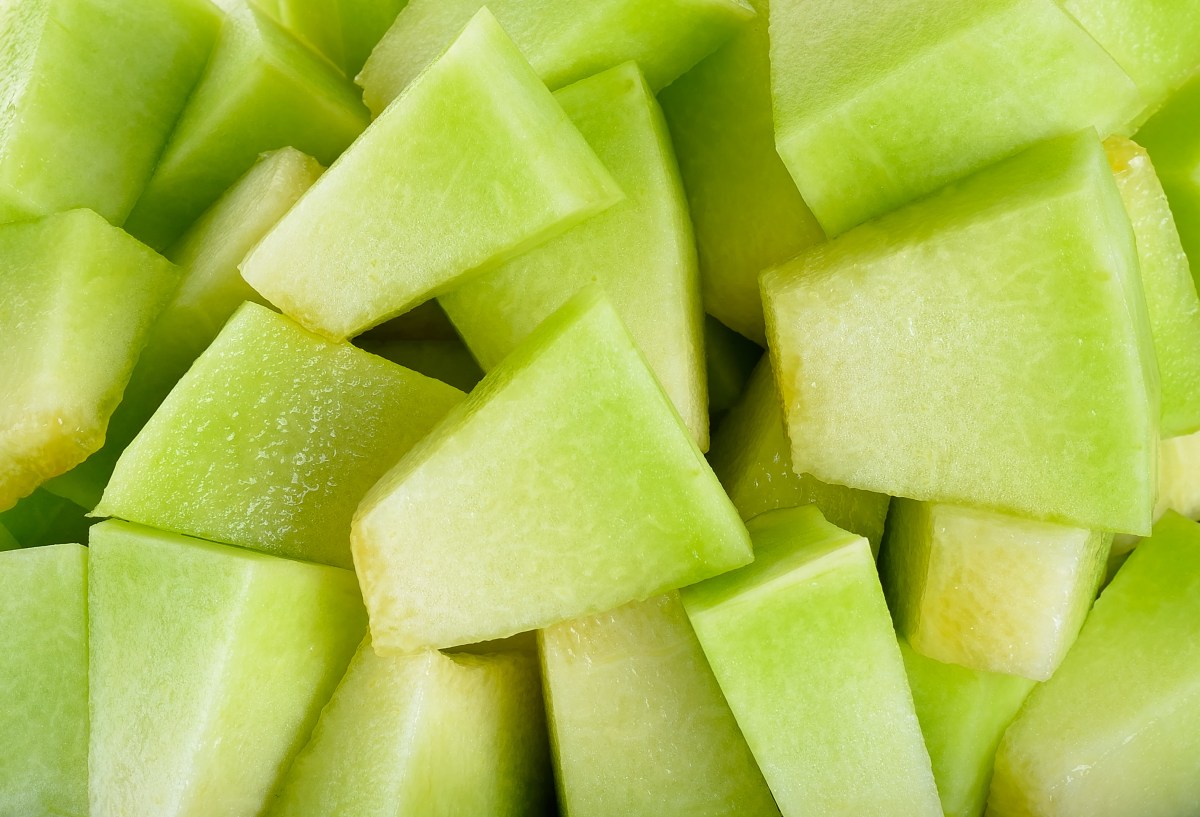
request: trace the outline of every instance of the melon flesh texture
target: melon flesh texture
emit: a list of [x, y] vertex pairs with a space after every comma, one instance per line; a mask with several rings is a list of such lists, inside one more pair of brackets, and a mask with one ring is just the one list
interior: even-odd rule
[[1085, 528], [1145, 534], [1151, 525], [1159, 415], [1157, 373], [1133, 234], [1103, 150], [1094, 133], [1086, 131], [1040, 144], [957, 185], [810, 251], [763, 277], [772, 360], [782, 396], [795, 468], [824, 480], [898, 496], [978, 507]]
[[941, 808], [897, 644], [867, 540], [828, 524], [815, 507], [771, 511], [749, 522], [756, 555], [754, 564], [683, 590], [681, 597], [706, 656], [784, 817], [867, 814], [883, 817], [941, 817]]
[[226, 817], [261, 814], [283, 774], [305, 742], [364, 634], [365, 618], [352, 572], [288, 560], [110, 520], [92, 528], [89, 561], [91, 739], [90, 746], [90, 817]]
[[629, 62], [557, 92], [556, 99], [624, 191], [626, 199], [570, 231], [492, 271], [468, 281], [439, 301], [485, 371], [493, 368], [546, 318], [582, 287], [597, 282], [605, 289], [653, 370], [703, 450], [708, 448], [707, 398], [698, 274], [691, 226], [668, 135], [658, 104], [635, 64]]
[[289, 557], [350, 568], [349, 523], [359, 500], [392, 465], [462, 399], [461, 391], [348, 345], [320, 338], [258, 304], [245, 304], [182, 379], [122, 455], [95, 513]]
[[764, 346], [765, 333], [758, 277], [762, 270], [785, 261], [803, 249], [824, 240], [824, 235], [775, 149], [770, 80], [768, 29], [769, 0], [751, 0], [757, 16], [743, 25], [725, 45], [662, 91], [659, 98], [673, 139], [695, 229], [704, 308], [719, 321]]
[[1097, 601], [1074, 646], [1052, 679], [1035, 689], [1000, 744], [989, 799], [989, 816], [1001, 817], [1186, 817], [1200, 812], [1200, 641], [1195, 636], [1200, 610], [1200, 526], [1173, 513], [1159, 521], [1152, 536], [1140, 544]]
[[146, 189], [125, 226], [133, 234], [155, 247], [169, 246], [267, 151], [291, 146], [328, 165], [366, 128], [370, 117], [351, 83], [264, 14], [249, 7], [228, 14], [207, 68], [170, 139]]
[[6, 703], [0, 711], [0, 734], [4, 734], [4, 752], [0, 754], [0, 813], [7, 815], [88, 817], [88, 762], [87, 550], [78, 544], [61, 544], [0, 553], [0, 581], [5, 591], [0, 613], [5, 625], [0, 630], [0, 695]]
[[309, 44], [340, 68], [344, 75], [352, 78], [360, 71], [376, 45], [394, 22], [398, 13], [406, 6], [408, 0], [279, 0], [278, 18], [298, 37]]
[[614, 310], [598, 288], [589, 288], [562, 307], [481, 382], [471, 395], [374, 487], [357, 510], [352, 533], [354, 561], [368, 608], [375, 647], [381, 653], [453, 646], [502, 637], [642, 600], [738, 566], [751, 560], [749, 539], [736, 512]]
[[543, 672], [562, 812], [576, 817], [688, 815], [692, 817], [724, 817], [734, 813], [748, 817], [778, 817], [779, 811], [713, 675], [676, 592], [593, 616], [567, 621], [540, 631]]
[[11, 0], [0, 9], [0, 221], [16, 220], [76, 208], [90, 208], [115, 224], [123, 222], [150, 176], [156, 161], [207, 60], [221, 17], [206, 0], [163, 0], [135, 4], [119, 0]]
[[0, 383], [4, 383], [5, 399], [0, 406], [0, 511], [8, 509], [44, 481], [77, 465], [102, 445], [108, 420], [116, 407], [153, 322], [178, 285], [179, 273], [170, 263], [90, 211], [76, 210], [31, 221], [0, 226], [0, 349]]
[[660, 90], [726, 41], [754, 12], [746, 0], [497, 0], [411, 0], [380, 41], [356, 81], [363, 87], [366, 104], [378, 116], [446, 47], [473, 16], [486, 5], [527, 58], [539, 77], [554, 90], [629, 61], [637, 61], [652, 89]]
[[88, 532], [92, 520], [88, 519], [84, 508], [69, 500], [41, 488], [21, 500], [12, 508], [0, 514], [0, 523], [19, 547], [34, 547], [72, 542], [87, 542]]
[[841, 0], [775, 0], [771, 8], [770, 41], [776, 140], [779, 153], [820, 224], [832, 236], [929, 193], [1043, 139], [1092, 127], [1107, 136], [1134, 117], [1144, 104], [1133, 83], [1105, 51], [1051, 0], [917, 0], [855, 1], [851, 11]]
[[451, 47], [355, 142], [241, 265], [246, 280], [275, 305], [310, 329], [342, 340], [453, 288], [467, 273], [482, 272], [566, 231], [618, 201], [622, 195], [610, 175], [486, 8], [475, 17]]
[[515, 650], [484, 655], [425, 652], [384, 658], [375, 654], [368, 640], [363, 643], [317, 725], [312, 738], [292, 766], [268, 817], [395, 817], [399, 815], [487, 815], [491, 817], [541, 817], [553, 796], [536, 655]]

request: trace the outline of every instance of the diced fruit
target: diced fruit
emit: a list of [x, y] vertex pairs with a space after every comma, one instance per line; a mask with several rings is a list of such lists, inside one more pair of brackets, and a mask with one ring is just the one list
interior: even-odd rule
[[860, 814], [912, 817], [941, 815], [937, 793], [892, 626], [867, 541], [827, 523], [815, 507], [771, 511], [749, 522], [757, 559], [751, 565], [683, 590], [681, 596], [706, 656], [784, 817]]
[[1169, 98], [1167, 102], [1136, 134], [1137, 142], [1147, 150], [1169, 201], [1182, 244], [1190, 260], [1194, 280], [1200, 279], [1200, 137], [1200, 76], [1200, 72]]
[[[1158, 493], [1153, 517], [1156, 522], [1170, 510], [1193, 520], [1200, 519], [1200, 431], [1194, 434], [1166, 439], [1160, 443], [1158, 465]], [[1127, 556], [1141, 540], [1141, 537], [1124, 534], [1114, 536], [1108, 567], [1109, 579]], [[0, 522], [5, 520], [0, 514]]]
[[599, 281], [703, 450], [708, 448], [707, 394], [704, 367], [701, 306], [693, 236], [670, 143], [658, 105], [635, 64], [627, 63], [557, 92], [556, 99], [625, 192], [626, 199], [570, 231], [488, 273], [469, 280], [439, 300], [484, 370], [492, 369], [544, 320], [582, 287]]
[[725, 415], [740, 399], [759, 361], [763, 359], [763, 348], [730, 329], [710, 315], [706, 315], [704, 326], [706, 375], [708, 382], [710, 416], [714, 423]]
[[784, 403], [794, 468], [832, 482], [917, 499], [980, 507], [1087, 528], [1144, 534], [1151, 524], [1159, 416], [1156, 369], [1133, 234], [1102, 147], [1092, 132], [1086, 131], [1040, 144], [961, 183], [808, 252], [763, 277], [771, 353]]
[[91, 817], [169, 817], [187, 815], [254, 815], [263, 810], [283, 773], [303, 745], [363, 635], [365, 620], [352, 573], [337, 568], [301, 563], [109, 520], [92, 528], [89, 565], [91, 739], [89, 760]]
[[12, 508], [0, 514], [0, 523], [20, 547], [30, 547], [87, 541], [89, 528], [92, 520], [88, 519], [84, 508], [69, 500], [51, 493], [43, 487], [22, 499]]
[[618, 201], [621, 193], [598, 159], [488, 11], [480, 11], [446, 53], [352, 145], [242, 264], [243, 275], [260, 293], [308, 328], [336, 338], [348, 338], [451, 288], [467, 273], [485, 271], [567, 230]]
[[382, 475], [463, 397], [456, 389], [345, 344], [329, 341], [256, 304], [244, 304], [183, 378], [123, 454], [95, 512], [213, 540], [342, 567], [352, 566], [349, 548], [350, 522], [359, 500]]
[[563, 622], [541, 631], [540, 641], [544, 681], [563, 812], [578, 817], [687, 815], [691, 817], [778, 816], [779, 811], [713, 675], [675, 592], [594, 616]]
[[598, 288], [588, 288], [555, 313], [497, 368], [369, 493], [356, 514], [352, 535], [354, 560], [371, 619], [375, 648], [382, 653], [470, 643], [517, 633], [644, 599], [738, 566], [752, 559], [747, 534], [735, 511], [617, 315]]

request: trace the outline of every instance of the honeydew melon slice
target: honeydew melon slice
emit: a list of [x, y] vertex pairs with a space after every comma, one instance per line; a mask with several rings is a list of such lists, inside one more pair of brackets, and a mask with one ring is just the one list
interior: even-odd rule
[[1197, 74], [1172, 95], [1168, 100], [1136, 133], [1136, 141], [1148, 151], [1157, 175], [1167, 196], [1181, 241], [1190, 261], [1194, 280], [1200, 280], [1200, 139], [1195, 138], [1200, 129], [1200, 74]]
[[21, 500], [12, 508], [0, 514], [0, 526], [4, 527], [15, 542], [14, 546], [30, 547], [87, 541], [91, 520], [87, 518], [85, 509], [70, 500], [54, 494], [44, 488], [40, 488]]

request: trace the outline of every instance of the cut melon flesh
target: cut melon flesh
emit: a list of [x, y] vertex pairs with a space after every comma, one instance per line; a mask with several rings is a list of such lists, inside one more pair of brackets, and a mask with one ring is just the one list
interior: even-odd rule
[[354, 561], [370, 614], [374, 645], [379, 652], [405, 652], [427, 647], [448, 647], [507, 636], [654, 596], [749, 562], [750, 541], [734, 509], [614, 310], [598, 288], [590, 288], [566, 303], [479, 384], [470, 396], [374, 487], [357, 510], [352, 533]]
[[774, 0], [771, 9], [770, 42], [776, 139], [779, 153], [817, 219], [831, 236], [916, 199], [1038, 141], [1090, 127], [1107, 136], [1132, 119], [1144, 105], [1130, 77], [1052, 0], [890, 0], [855, 3], [852, 11], [836, 1]]
[[230, 186], [251, 167], [262, 152], [290, 146], [311, 155], [328, 166], [366, 127], [370, 118], [353, 85], [329, 65], [262, 13], [248, 7], [228, 14], [206, 70], [187, 106], [125, 228], [155, 248], [169, 246]]
[[465, 345], [459, 339], [445, 340], [420, 340], [397, 338], [364, 340], [360, 335], [355, 344], [366, 351], [384, 358], [404, 367], [441, 381], [467, 393], [483, 378], [483, 372]]
[[540, 78], [553, 90], [629, 61], [637, 62], [655, 91], [664, 87], [718, 47], [754, 14], [746, 0], [491, 0], [412, 0], [380, 41], [357, 80], [364, 89], [364, 99], [376, 116], [395, 98], [443, 51], [475, 13], [486, 5], [528, 59]]
[[463, 397], [458, 390], [343, 343], [327, 341], [257, 304], [245, 304], [184, 376], [120, 458], [95, 513], [290, 557], [350, 568], [349, 524], [358, 502], [371, 486]]
[[241, 265], [246, 280], [268, 299], [306, 327], [334, 338], [347, 338], [454, 287], [466, 273], [484, 271], [566, 231], [621, 199], [620, 191], [593, 152], [486, 8], [475, 17], [451, 47], [355, 142]]
[[1196, 137], [1200, 129], [1200, 73], [1173, 94], [1161, 109], [1143, 125], [1136, 135], [1137, 142], [1147, 150], [1169, 201], [1182, 244], [1190, 260], [1194, 280], [1200, 279], [1200, 140]]
[[92, 520], [88, 519], [84, 508], [69, 500], [51, 493], [42, 487], [21, 500], [12, 508], [0, 514], [0, 526], [4, 527], [19, 547], [30, 547], [87, 541], [88, 531]]
[[547, 706], [563, 813], [576, 817], [688, 815], [692, 817], [779, 816], [779, 811], [713, 675], [676, 592], [593, 616], [564, 622], [540, 631], [540, 642]]
[[1092, 132], [1086, 131], [1040, 144], [957, 185], [808, 252], [762, 278], [772, 358], [781, 390], [795, 468], [824, 480], [899, 496], [984, 508], [1081, 527], [1144, 534], [1151, 525], [1159, 414], [1156, 366], [1131, 227], [1101, 145]]
[[468, 281], [440, 299], [441, 304], [485, 371], [493, 368], [548, 316], [582, 287], [598, 281], [605, 289], [659, 380], [703, 449], [708, 447], [707, 387], [704, 372], [701, 306], [694, 243], [686, 206], [662, 113], [636, 65], [627, 63], [557, 92], [556, 99], [624, 191], [626, 199], [570, 231], [492, 271]]
[[539, 817], [553, 799], [543, 709], [535, 655], [514, 651], [483, 655], [428, 652], [382, 658], [374, 653], [368, 640], [363, 643], [317, 725], [312, 738], [291, 767], [268, 817], [395, 817], [399, 815], [487, 815], [491, 817]]
[[752, 565], [682, 590], [682, 599], [706, 656], [784, 817], [862, 814], [883, 817], [940, 817], [941, 808], [898, 648], [867, 540], [828, 524], [815, 507], [771, 511], [749, 522], [756, 558]]
[[0, 189], [0, 222], [77, 208], [90, 208], [117, 225], [124, 221], [143, 188], [179, 114], [204, 67], [220, 21], [219, 13], [205, 0], [164, 0], [132, 4], [123, 0], [13, 0], [0, 7]]
[[0, 226], [0, 349], [0, 383], [4, 384], [5, 398], [0, 404], [0, 511], [6, 510], [44, 481], [77, 465], [102, 445], [108, 420], [119, 401], [153, 322], [179, 283], [178, 272], [171, 264], [89, 210], [74, 210], [36, 220]]
[[673, 139], [695, 229], [704, 305], [709, 314], [749, 338], [765, 346], [765, 333], [758, 279], [760, 271], [793, 257], [798, 251], [824, 240], [824, 235], [775, 149], [770, 80], [768, 30], [769, 0], [751, 0], [757, 16], [743, 25], [729, 42], [662, 91], [659, 98]]
[[1140, 544], [1100, 597], [1072, 649], [1052, 679], [1034, 690], [1000, 745], [989, 800], [989, 814], [998, 817], [1182, 817], [1200, 812], [1200, 641], [1196, 637], [1196, 623], [1200, 616], [1200, 525], [1170, 513], [1156, 525], [1152, 536]]
[[5, 625], [0, 630], [0, 693], [5, 703], [0, 712], [0, 734], [4, 734], [4, 751], [0, 755], [0, 813], [8, 815], [88, 817], [88, 653], [87, 630], [87, 550], [78, 544], [60, 544], [0, 553], [0, 583], [5, 590], [0, 613]]
[[763, 357], [763, 348], [732, 330], [710, 315], [706, 315], [704, 325], [706, 378], [708, 382], [710, 422], [715, 425], [740, 399], [758, 363]]
[[351, 571], [297, 562], [110, 520], [93, 527], [89, 551], [91, 744], [89, 757], [91, 817], [230, 817], [262, 813], [283, 772], [304, 744], [362, 637], [366, 622]]
[[882, 561], [882, 579], [899, 634], [918, 652], [930, 658], [988, 672], [1016, 675], [1036, 680], [1049, 678], [1075, 639], [1100, 585], [1112, 535], [956, 506], [896, 499], [892, 503]]

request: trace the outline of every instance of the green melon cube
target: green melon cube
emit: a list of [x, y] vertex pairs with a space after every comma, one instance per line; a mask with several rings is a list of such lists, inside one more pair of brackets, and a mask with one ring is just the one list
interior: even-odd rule
[[15, 546], [30, 547], [87, 541], [89, 527], [93, 520], [87, 518], [85, 509], [70, 500], [54, 494], [43, 487], [20, 500], [13, 508], [0, 513], [0, 524], [12, 538]]
[[692, 230], [670, 143], [658, 104], [635, 64], [627, 63], [558, 91], [556, 99], [625, 192], [625, 200], [570, 231], [484, 275], [473, 278], [440, 299], [441, 304], [485, 371], [493, 368], [548, 316], [585, 285], [600, 282], [702, 449], [708, 448], [707, 396], [702, 335], [702, 312]]
[[1103, 150], [1094, 133], [1087, 131], [1042, 143], [961, 183], [812, 250], [762, 277], [772, 357], [781, 391], [795, 468], [824, 480], [899, 496], [984, 508], [1081, 527], [1143, 534], [1150, 528], [1158, 437], [1157, 373], [1132, 230]]
[[5, 704], [0, 710], [0, 735], [4, 735], [4, 750], [0, 754], [0, 814], [27, 817], [88, 817], [88, 670], [87, 611], [87, 550], [77, 544], [62, 544], [0, 553], [0, 583], [4, 588], [4, 600], [0, 605], [5, 626], [0, 631], [0, 692]]
[[574, 817], [687, 815], [691, 817], [778, 816], [779, 811], [713, 675], [676, 592], [600, 614], [557, 624], [540, 631], [542, 666], [562, 811]]
[[287, 767], [304, 744], [363, 635], [366, 622], [352, 572], [297, 562], [110, 520], [92, 528], [89, 562], [90, 660], [90, 817], [230, 817], [260, 814]]
[[756, 555], [754, 564], [682, 590], [682, 599], [706, 656], [784, 817], [862, 814], [883, 817], [937, 817], [942, 811], [893, 630], [867, 540], [828, 524], [815, 507], [771, 511], [749, 522]]
[[463, 398], [456, 389], [358, 349], [311, 334], [284, 317], [256, 304], [245, 304], [181, 380], [120, 458], [95, 513], [285, 556], [351, 568], [349, 544], [350, 520], [359, 501], [388, 468]]
[[387, 653], [460, 645], [514, 634], [654, 596], [750, 561], [750, 543], [740, 519], [616, 313], [599, 289], [593, 286], [568, 302], [486, 377], [471, 395], [374, 487], [357, 510], [352, 533], [354, 561], [367, 604], [376, 650]]
[[618, 201], [621, 194], [609, 174], [486, 8], [475, 17], [447, 52], [380, 116], [265, 238], [241, 266], [247, 282], [304, 326], [336, 338], [347, 338], [454, 287], [465, 274], [485, 271], [567, 230]]

